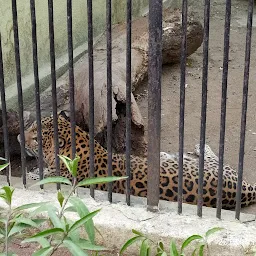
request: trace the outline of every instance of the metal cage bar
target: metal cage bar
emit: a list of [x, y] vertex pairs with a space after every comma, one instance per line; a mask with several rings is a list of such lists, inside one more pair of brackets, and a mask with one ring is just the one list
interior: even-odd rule
[[209, 31], [210, 9], [210, 0], [205, 0], [204, 15], [204, 27], [203, 50], [203, 61], [202, 84], [202, 94], [201, 115], [200, 138], [200, 146], [199, 167], [198, 190], [198, 201], [197, 216], [202, 217], [203, 195], [203, 190], [204, 168], [204, 155], [205, 145], [206, 123], [207, 101], [208, 74], [208, 62], [209, 40]]
[[24, 124], [24, 120], [23, 109], [24, 111], [23, 99], [22, 82], [21, 75], [20, 56], [19, 35], [18, 25], [17, 10], [17, 5], [16, 0], [12, 0], [12, 6], [13, 26], [14, 37], [15, 53], [16, 73], [17, 84], [18, 98], [19, 115], [20, 133], [21, 156], [21, 162], [22, 178], [24, 187], [26, 187], [26, 182], [27, 184], [26, 177], [26, 163], [25, 142]]
[[72, 159], [76, 158], [75, 157], [76, 151], [76, 146], [75, 119], [75, 102], [74, 81], [74, 74], [73, 53], [73, 44], [72, 23], [72, 0], [67, 0], [67, 15], [68, 45], [68, 57], [69, 77], [69, 89], [70, 109], [70, 113], [71, 133], [71, 141], [72, 155]]
[[131, 167], [131, 157], [130, 159], [131, 151], [131, 92], [132, 94], [131, 89], [132, 84], [131, 79], [131, 52], [132, 22], [132, 0], [127, 0], [127, 12], [126, 23], [127, 21], [126, 28], [127, 37], [126, 48], [126, 176], [127, 174], [128, 178], [126, 181], [126, 201], [127, 205], [130, 205], [130, 196], [131, 192], [130, 189]]
[[[111, 0], [107, 0], [106, 3], [106, 12], [107, 34], [107, 140], [108, 162], [108, 175], [112, 177], [112, 17], [111, 19], [112, 11], [112, 5]], [[112, 201], [112, 182], [108, 184], [108, 199], [111, 203]]]
[[240, 143], [239, 155], [238, 174], [238, 180], [236, 198], [236, 209], [235, 218], [240, 220], [242, 189], [243, 172], [244, 156], [245, 137], [246, 129], [247, 110], [248, 98], [248, 90], [249, 78], [250, 64], [251, 42], [252, 28], [253, 14], [254, 0], [249, 0], [248, 5], [248, 15], [247, 24], [246, 45], [245, 54], [244, 75], [243, 90], [242, 111], [241, 120]]
[[[93, 50], [93, 19], [92, 4], [92, 0], [87, 0], [87, 4], [88, 26], [88, 50], [89, 72], [89, 109], [90, 107], [89, 116], [89, 133], [90, 139], [89, 143], [90, 153], [90, 177], [94, 177], [94, 71]], [[95, 194], [94, 189], [94, 185], [90, 185], [90, 194], [94, 199]]]
[[159, 199], [159, 186], [160, 172], [155, 170], [160, 170], [160, 146], [161, 124], [161, 88], [162, 54], [162, 0], [149, 0], [149, 48], [148, 55], [149, 57], [148, 70], [148, 135], [149, 139], [148, 144], [148, 174], [147, 172], [148, 179], [147, 204], [149, 210], [154, 211], [158, 207]]
[[[57, 100], [56, 79], [56, 71], [55, 52], [55, 48], [54, 27], [54, 23], [53, 4], [53, 0], [48, 0], [48, 6], [49, 26], [49, 34], [50, 52], [51, 72], [52, 93], [52, 106], [53, 118], [54, 138], [55, 155], [56, 175], [60, 177], [60, 168], [59, 149], [58, 128], [58, 123], [57, 104]], [[60, 184], [58, 182], [57, 187], [59, 191], [61, 188]]]
[[217, 201], [217, 206], [216, 217], [220, 219], [221, 217], [222, 202], [223, 180], [223, 176], [224, 154], [225, 135], [226, 117], [226, 112], [227, 90], [228, 73], [229, 53], [230, 32], [231, 10], [231, 0], [227, 0], [226, 3], [225, 24], [224, 41], [224, 48], [223, 63], [222, 86], [221, 110], [220, 130], [219, 149], [219, 165], [218, 178]]
[[184, 142], [184, 124], [185, 102], [185, 91], [186, 75], [187, 43], [187, 0], [183, 0], [182, 5], [182, 35], [181, 56], [181, 63], [180, 67], [181, 71], [180, 84], [180, 110], [179, 131], [179, 163], [178, 184], [178, 213], [181, 214], [182, 212], [182, 208], [183, 186], [183, 164]]
[[9, 164], [7, 171], [7, 182], [10, 186], [11, 184], [11, 172], [9, 146], [9, 136], [7, 124], [7, 109], [6, 104], [5, 89], [4, 74], [3, 61], [2, 50], [2, 46], [1, 33], [0, 36], [0, 86], [1, 100], [2, 112], [3, 132], [3, 137], [5, 154], [5, 158]]
[[[38, 159], [39, 175], [41, 181], [43, 178], [43, 159], [42, 138], [42, 131], [41, 118], [40, 97], [39, 77], [38, 66], [38, 61], [37, 40], [37, 34], [36, 19], [35, 2], [34, 0], [30, 0], [31, 21], [32, 31], [32, 37], [33, 57], [34, 78], [35, 87], [35, 91], [36, 109], [36, 120], [38, 129], [37, 130], [38, 153]], [[43, 184], [39, 187], [43, 188]]]

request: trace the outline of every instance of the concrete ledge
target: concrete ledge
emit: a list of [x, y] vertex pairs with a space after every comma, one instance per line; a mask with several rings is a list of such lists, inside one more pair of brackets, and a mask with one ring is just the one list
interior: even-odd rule
[[[113, 194], [114, 203], [110, 204], [107, 200], [107, 192], [97, 191], [95, 200], [90, 197], [88, 189], [79, 189], [78, 194], [84, 201], [91, 211], [101, 208], [101, 212], [94, 218], [95, 225], [100, 231], [104, 238], [97, 236], [98, 243], [106, 245], [109, 249], [120, 249], [127, 239], [132, 237], [131, 229], [136, 229], [148, 235], [155, 241], [163, 241], [168, 248], [171, 239], [175, 239], [179, 244], [190, 235], [197, 234], [203, 235], [209, 229], [215, 227], [223, 227], [224, 230], [213, 235], [208, 241], [209, 245], [206, 251], [205, 255], [239, 256], [244, 255], [254, 255], [250, 252], [256, 247], [256, 224], [254, 215], [241, 214], [241, 221], [234, 220], [234, 212], [222, 210], [223, 221], [215, 219], [215, 209], [203, 207], [204, 218], [200, 218], [196, 216], [196, 206], [184, 204], [182, 216], [177, 214], [177, 203], [161, 201], [159, 207], [160, 211], [156, 213], [146, 211], [146, 199], [142, 198], [132, 197], [132, 206], [128, 207], [125, 203], [125, 195]], [[14, 193], [14, 206], [35, 202], [50, 201], [57, 203], [55, 190], [57, 186], [46, 186], [44, 191], [40, 191], [35, 187], [28, 189], [23, 189], [19, 179], [13, 177], [12, 184], [16, 189]], [[132, 247], [127, 251], [128, 255], [138, 255], [138, 248]], [[6, 184], [5, 177], [0, 176], [0, 186]], [[63, 186], [61, 190], [66, 191], [68, 186]], [[71, 214], [70, 218], [78, 218]], [[29, 182], [28, 187], [33, 183]]]

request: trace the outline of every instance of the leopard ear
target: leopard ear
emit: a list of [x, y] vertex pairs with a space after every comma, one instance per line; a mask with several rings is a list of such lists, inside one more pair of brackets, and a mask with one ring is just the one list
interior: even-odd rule
[[70, 121], [68, 116], [67, 116], [66, 112], [62, 110], [62, 112], [61, 110], [58, 114], [59, 117], [62, 117], [68, 121]]

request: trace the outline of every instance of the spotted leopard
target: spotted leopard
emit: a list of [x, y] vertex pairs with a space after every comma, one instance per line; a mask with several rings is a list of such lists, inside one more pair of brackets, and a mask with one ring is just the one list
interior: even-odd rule
[[[172, 201], [177, 201], [178, 193], [178, 155], [166, 154], [162, 152], [159, 169], [160, 173], [160, 199]], [[217, 199], [218, 167], [218, 157], [211, 151], [206, 148], [203, 190], [203, 206], [216, 207]], [[184, 155], [183, 174], [183, 202], [191, 204], [197, 204], [198, 176], [198, 147], [197, 145], [194, 154], [197, 158]], [[147, 159], [136, 156], [131, 156], [131, 195], [146, 197], [147, 193]], [[44, 177], [56, 175], [55, 168], [53, 117], [47, 117], [42, 119], [43, 154], [45, 162], [48, 166], [48, 171], [44, 173]], [[81, 157], [78, 166], [78, 181], [83, 179], [89, 177], [89, 134], [82, 130], [80, 127], [76, 126], [76, 153]], [[224, 166], [223, 181], [222, 207], [225, 209], [231, 209], [235, 207], [236, 203], [236, 191], [238, 176], [235, 170], [228, 165]], [[71, 135], [70, 122], [60, 115], [58, 117], [58, 130], [60, 154], [71, 157]], [[94, 140], [95, 152], [94, 168], [96, 177], [103, 176], [107, 176], [107, 166], [108, 152], [98, 142]], [[25, 132], [25, 142], [26, 148], [33, 156], [38, 156], [37, 125], [35, 121]], [[256, 202], [256, 185], [251, 185], [244, 181], [242, 182], [242, 207]], [[118, 176], [126, 176], [125, 166], [126, 166], [124, 154], [113, 154], [112, 161], [113, 175]], [[113, 183], [113, 192], [120, 193], [125, 193], [125, 180], [121, 180]], [[60, 166], [62, 176], [71, 179], [71, 175], [62, 162]], [[103, 190], [107, 190], [107, 184], [101, 184], [96, 186], [97, 189]], [[30, 178], [38, 179], [38, 174], [32, 172]]]

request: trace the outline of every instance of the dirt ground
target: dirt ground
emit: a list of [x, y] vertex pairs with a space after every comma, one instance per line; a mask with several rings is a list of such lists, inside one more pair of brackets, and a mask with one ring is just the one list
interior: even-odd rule
[[[229, 164], [237, 169], [238, 164], [240, 133], [241, 113], [242, 94], [244, 66], [247, 11], [247, 1], [235, 0], [232, 3], [232, 18], [231, 23], [230, 46], [227, 110], [226, 135], [225, 146], [225, 163]], [[225, 1], [211, 1], [210, 37], [209, 42], [209, 58], [208, 91], [207, 120], [206, 142], [213, 150], [218, 155], [220, 124], [220, 113], [222, 82], [223, 50], [224, 36], [225, 8]], [[162, 79], [161, 150], [168, 152], [177, 152], [179, 140], [178, 134], [179, 122], [179, 101], [180, 79], [180, 65], [163, 66]], [[185, 133], [185, 152], [193, 150], [195, 144], [199, 144], [200, 132], [201, 98], [203, 54], [203, 47], [201, 46], [195, 53], [188, 57], [187, 61], [186, 80]], [[256, 171], [254, 170], [256, 153], [256, 88], [254, 85], [256, 61], [255, 55], [256, 51], [256, 41], [255, 28], [254, 26], [252, 41], [250, 78], [248, 104], [247, 128], [246, 137], [244, 171], [244, 178], [252, 183], [256, 183]], [[147, 80], [135, 93], [143, 96], [138, 99], [139, 106], [145, 119], [146, 130], [147, 128], [147, 108], [148, 104], [147, 99]], [[203, 10], [198, 0], [198, 5], [191, 9], [196, 12], [203, 18]], [[252, 206], [242, 211], [255, 213], [256, 207]]]

